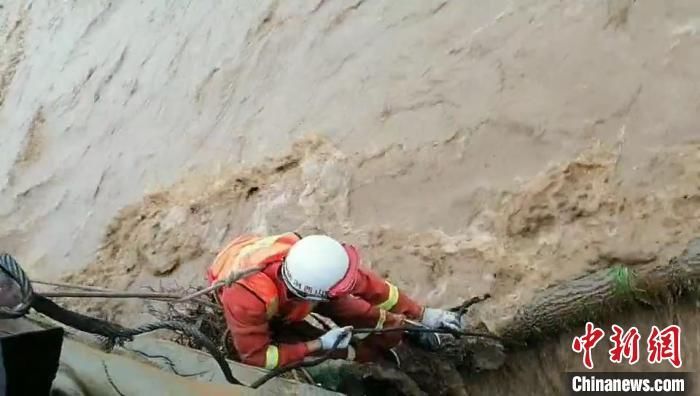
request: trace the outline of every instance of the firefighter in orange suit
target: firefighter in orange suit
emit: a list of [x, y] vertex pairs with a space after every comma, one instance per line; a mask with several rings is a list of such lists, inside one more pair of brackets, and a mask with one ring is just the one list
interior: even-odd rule
[[[445, 310], [422, 307], [387, 281], [360, 265], [360, 258], [355, 247], [341, 243], [326, 235], [312, 235], [301, 238], [296, 232], [264, 237], [247, 235], [235, 239], [219, 253], [207, 274], [211, 283], [227, 278], [229, 274], [260, 267], [261, 271], [248, 276], [220, 290], [219, 296], [236, 351], [243, 363], [270, 369], [287, 365], [331, 348], [338, 341], [339, 357], [363, 362], [376, 360], [402, 340], [401, 332], [390, 332], [370, 335], [358, 334], [352, 337], [352, 327], [377, 328], [400, 326], [405, 317], [431, 328], [445, 327], [455, 329], [460, 328], [460, 320], [457, 314]], [[331, 319], [341, 327], [332, 329], [316, 339], [293, 342], [279, 341], [272, 330], [274, 323], [281, 323], [284, 329], [302, 321], [313, 311]], [[353, 337], [357, 340], [354, 348], [349, 344]]]

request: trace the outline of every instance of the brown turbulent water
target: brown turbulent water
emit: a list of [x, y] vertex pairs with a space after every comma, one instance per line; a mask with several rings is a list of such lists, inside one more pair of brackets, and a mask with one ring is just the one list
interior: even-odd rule
[[[614, 263], [663, 262], [700, 231], [700, 52], [700, 3], [689, 1], [607, 1], [591, 2], [527, 1], [296, 1], [10, 1], [0, 2], [0, 246], [18, 257], [33, 277], [135, 289], [148, 285], [202, 285], [203, 271], [222, 244], [239, 232], [323, 231], [359, 245], [368, 264], [423, 302], [441, 307], [486, 292], [493, 295], [476, 316], [488, 325], [503, 319], [539, 287]], [[139, 319], [140, 304], [83, 304], [84, 309], [127, 321]]]

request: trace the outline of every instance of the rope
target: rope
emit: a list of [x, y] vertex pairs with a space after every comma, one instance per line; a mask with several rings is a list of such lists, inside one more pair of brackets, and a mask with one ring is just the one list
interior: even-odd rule
[[178, 331], [185, 334], [196, 341], [209, 352], [219, 365], [228, 382], [234, 384], [241, 384], [233, 375], [225, 358], [212, 341], [196, 328], [180, 322], [172, 321], [167, 321], [151, 323], [134, 328], [127, 328], [120, 325], [71, 311], [59, 306], [52, 301], [40, 295], [36, 295], [32, 307], [41, 313], [64, 324], [84, 332], [100, 335], [107, 338], [112, 344], [119, 344], [125, 341], [132, 341], [134, 336], [160, 330], [167, 330]]
[[14, 258], [8, 254], [4, 253], [0, 255], [0, 269], [18, 285], [20, 289], [20, 303], [16, 306], [12, 307], [0, 306], [0, 319], [11, 319], [23, 317], [27, 314], [31, 306], [34, 294], [32, 286], [30, 281], [20, 266]]
[[[21, 303], [14, 308], [0, 307], [0, 318], [5, 319], [22, 317], [28, 313], [30, 307], [43, 314], [59, 322], [84, 332], [104, 336], [113, 344], [121, 343], [126, 340], [132, 340], [134, 336], [163, 329], [181, 332], [195, 340], [210, 353], [219, 365], [227, 381], [232, 384], [242, 384], [233, 375], [224, 356], [217, 348], [214, 343], [196, 328], [180, 322], [167, 321], [152, 323], [133, 328], [127, 328], [120, 325], [65, 309], [42, 295], [34, 294], [31, 282], [15, 259], [7, 254], [1, 254], [0, 259], [0, 268], [20, 286]], [[229, 278], [234, 278], [234, 274]]]
[[110, 289], [62, 283], [41, 281], [33, 281], [33, 283], [57, 287], [85, 290], [81, 292], [47, 292], [41, 294], [47, 297], [69, 297], [92, 298], [130, 298], [149, 299], [165, 301], [172, 303], [182, 303], [192, 301], [202, 304], [211, 306], [214, 305], [198, 298], [201, 296], [217, 290], [223, 287], [229, 287], [238, 280], [261, 271], [263, 268], [254, 268], [243, 271], [231, 273], [226, 279], [220, 280], [205, 288], [184, 296], [172, 293], [150, 292], [131, 292], [119, 291]]
[[112, 290], [104, 288], [92, 286], [77, 285], [68, 283], [56, 282], [50, 282], [33, 279], [31, 284], [36, 284], [57, 287], [63, 288], [84, 290], [88, 291], [105, 292], [113, 291]]
[[618, 265], [611, 268], [610, 273], [615, 291], [615, 293], [622, 297], [633, 296], [635, 291], [632, 282], [632, 278], [634, 277], [634, 273], [630, 269], [625, 266]]
[[219, 280], [208, 287], [188, 295], [176, 300], [176, 302], [184, 302], [209, 293], [217, 290], [223, 287], [229, 287], [238, 280], [253, 274], [261, 271], [264, 268], [253, 268], [244, 271], [231, 273], [226, 279]]
[[[438, 329], [411, 327], [403, 327], [395, 327], [379, 329], [371, 328], [363, 328], [353, 329], [351, 332], [355, 334], [377, 334], [393, 332], [408, 332], [429, 333], [450, 334], [460, 336], [479, 337], [492, 339], [502, 341], [502, 338], [491, 334], [448, 329]], [[272, 379], [292, 370], [302, 368], [315, 366], [322, 363], [331, 358], [342, 338], [339, 337], [331, 348], [318, 358], [296, 362], [286, 366], [277, 368], [270, 371], [258, 379], [249, 386], [255, 389]]]
[[183, 296], [170, 293], [148, 292], [127, 292], [112, 290], [106, 291], [60, 291], [42, 292], [41, 295], [45, 297], [54, 298], [58, 297], [63, 298], [109, 298], [132, 299], [141, 299], [158, 301], [163, 302], [167, 302], [173, 304], [190, 302], [200, 304], [216, 310], [221, 310], [220, 306], [209, 301], [199, 298], [194, 298], [183, 301]]
[[368, 333], [371, 334], [377, 334], [393, 332], [404, 332], [425, 333], [448, 334], [464, 337], [475, 337], [486, 338], [502, 342], [506, 340], [498, 336], [486, 333], [462, 331], [463, 330], [445, 329], [419, 328], [415, 327], [392, 327], [390, 328], [377, 329], [371, 328], [361, 328], [352, 330], [353, 333], [358, 334]]

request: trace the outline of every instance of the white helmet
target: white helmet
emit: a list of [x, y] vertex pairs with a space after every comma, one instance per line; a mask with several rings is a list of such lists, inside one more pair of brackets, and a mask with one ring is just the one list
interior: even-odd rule
[[297, 296], [308, 300], [323, 301], [328, 299], [329, 291], [346, 276], [350, 267], [350, 259], [344, 247], [339, 242], [332, 238], [324, 235], [309, 235], [296, 242], [289, 250], [282, 268], [282, 277], [290, 291]]

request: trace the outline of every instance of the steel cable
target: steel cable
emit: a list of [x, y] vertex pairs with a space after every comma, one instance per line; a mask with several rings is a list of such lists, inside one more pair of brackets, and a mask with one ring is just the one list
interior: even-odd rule
[[232, 384], [241, 384], [233, 375], [225, 358], [212, 341], [196, 328], [181, 322], [171, 321], [165, 321], [152, 323], [133, 328], [127, 328], [120, 325], [65, 309], [47, 298], [33, 292], [31, 282], [15, 259], [7, 254], [1, 254], [0, 259], [0, 269], [19, 285], [20, 293], [20, 304], [14, 307], [8, 307], [0, 306], [0, 319], [13, 319], [25, 316], [31, 308], [61, 323], [81, 331], [106, 337], [111, 343], [118, 344], [126, 340], [132, 340], [134, 336], [164, 329], [181, 332], [195, 340], [211, 354], [218, 364], [228, 382]]
[[0, 319], [11, 319], [23, 317], [27, 314], [31, 306], [34, 294], [31, 282], [28, 278], [23, 270], [16, 260], [10, 254], [2, 253], [0, 256], [0, 268], [9, 278], [15, 282], [19, 288], [20, 296], [20, 300], [19, 304], [13, 307], [4, 306], [0, 305]]

